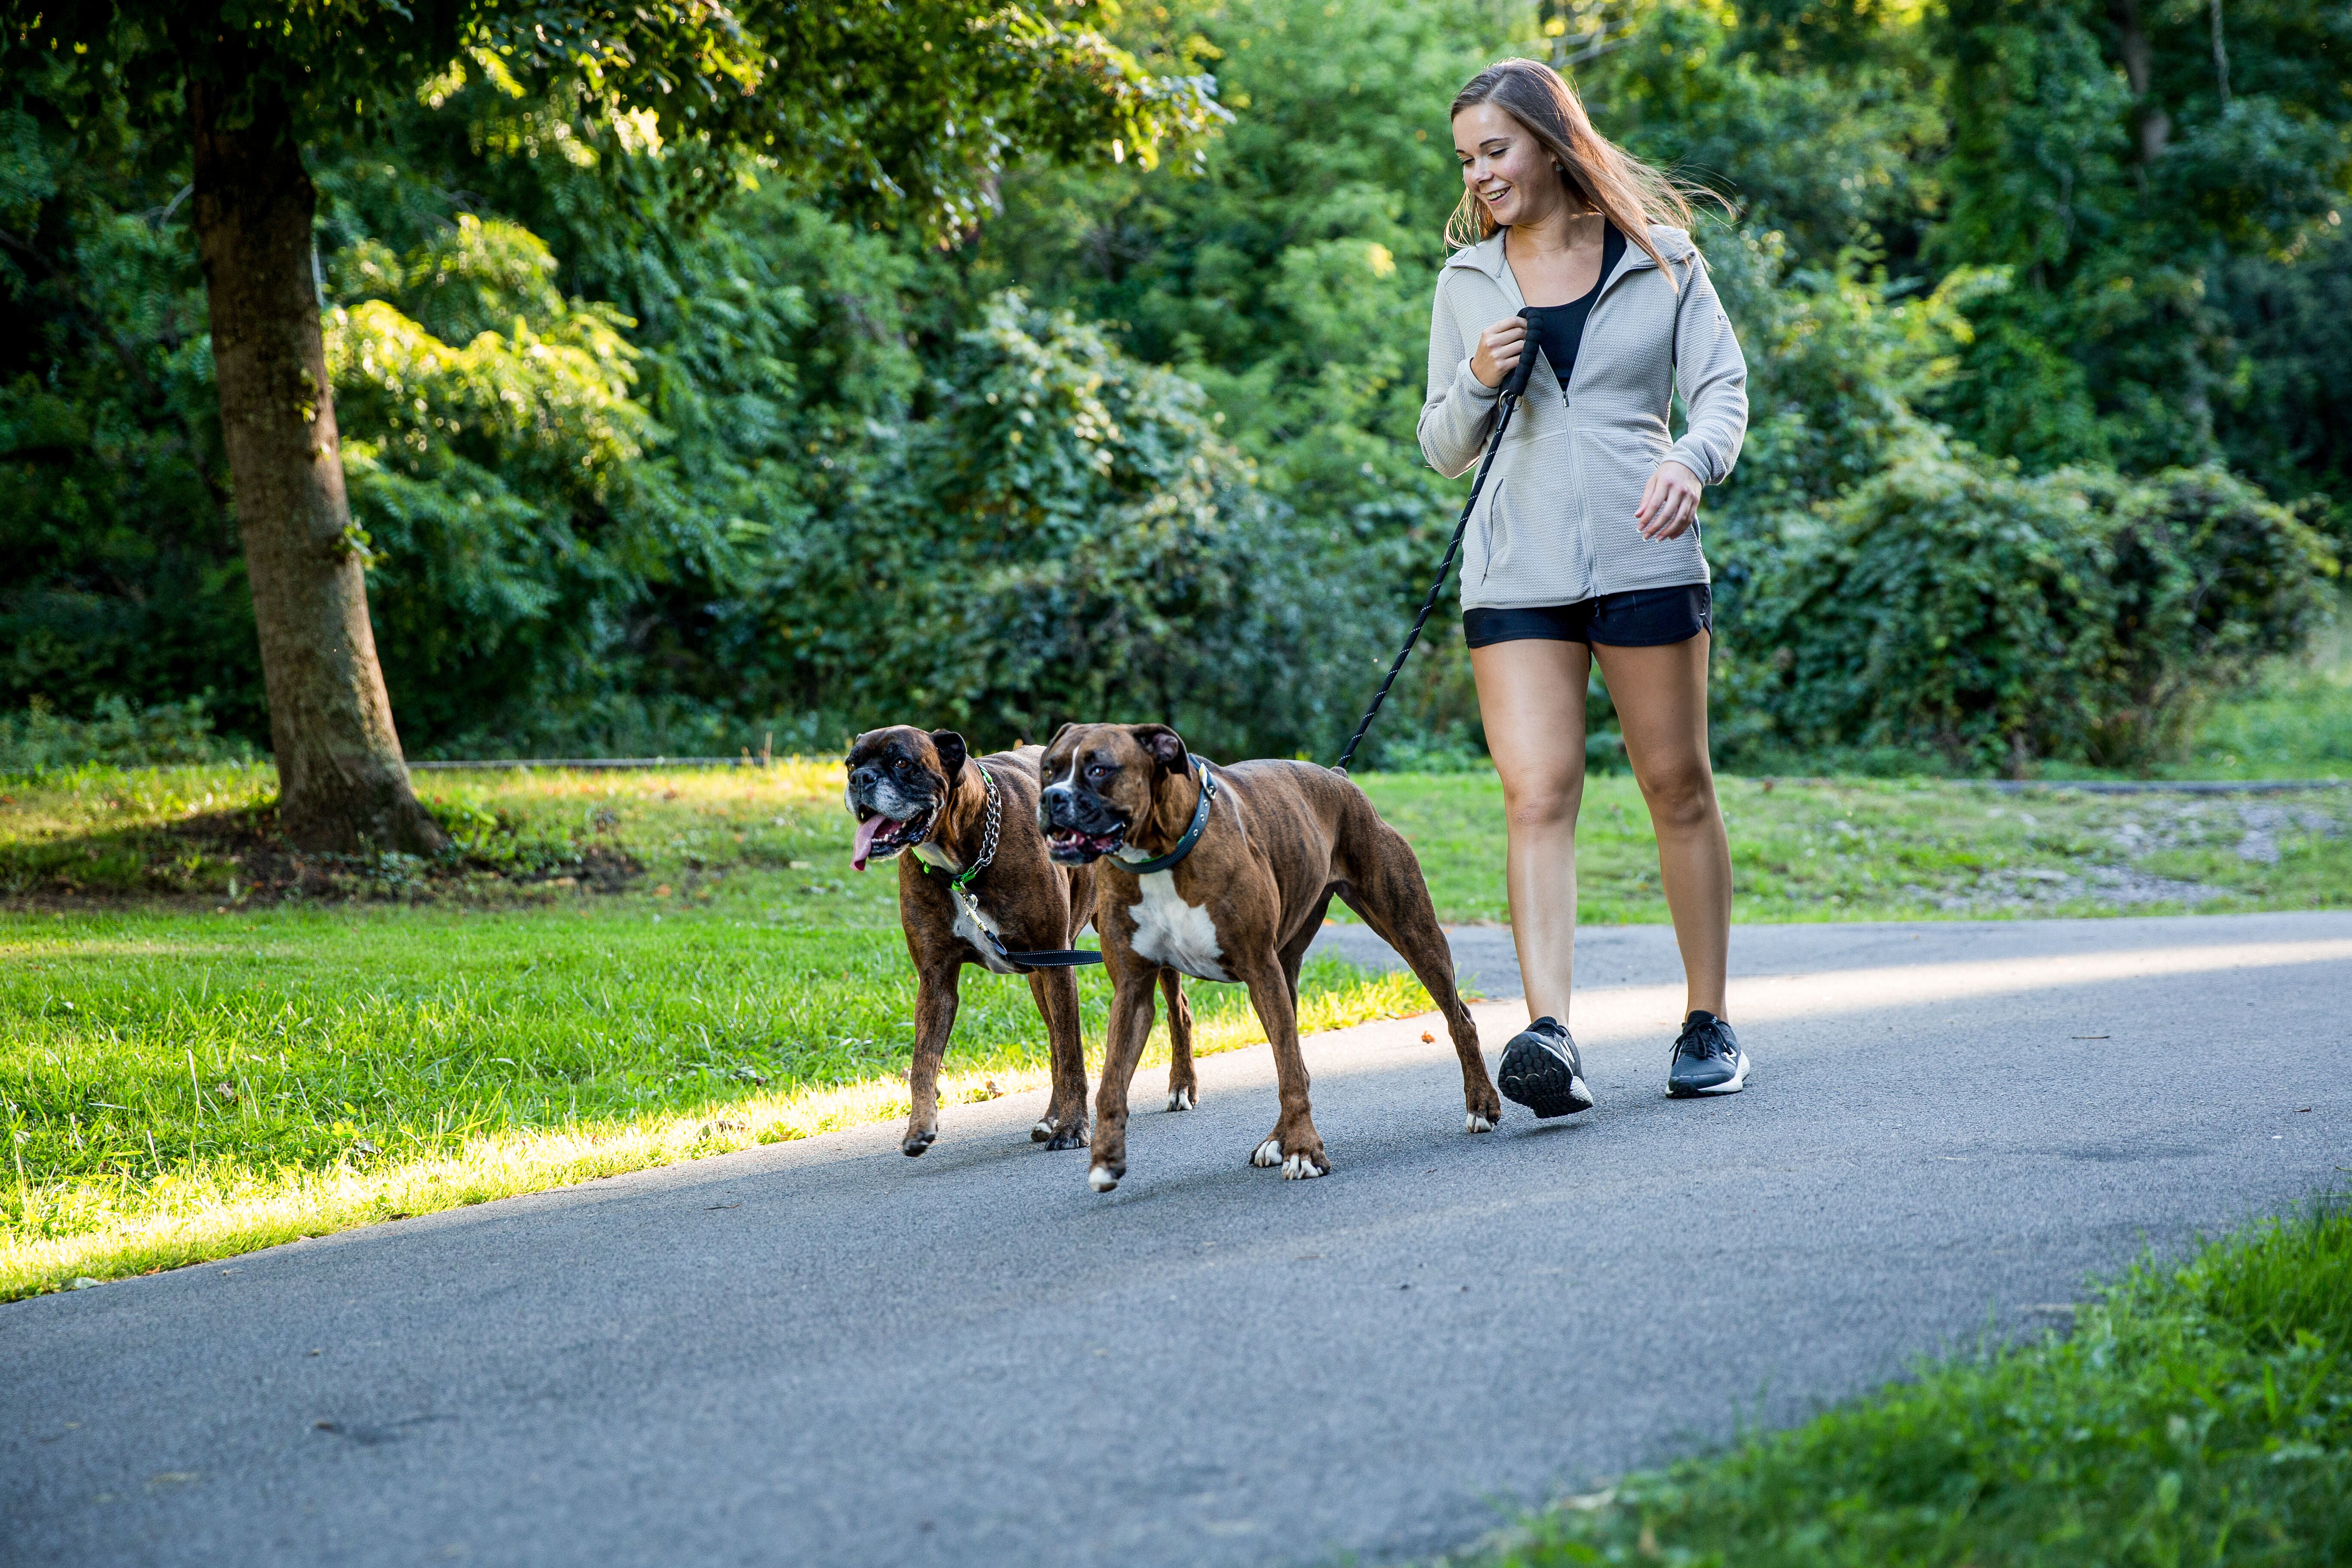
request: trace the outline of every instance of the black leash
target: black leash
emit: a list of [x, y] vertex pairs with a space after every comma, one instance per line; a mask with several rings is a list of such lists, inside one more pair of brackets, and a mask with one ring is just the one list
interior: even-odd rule
[[1540, 345], [1539, 321], [1530, 306], [1518, 313], [1528, 325], [1521, 356], [1502, 387], [1499, 416], [1437, 575], [1405, 641], [1339, 760], [1336, 771], [1344, 774], [1411, 654], [1438, 601], [1466, 532], [1467, 525], [1513, 415], [1532, 372]]

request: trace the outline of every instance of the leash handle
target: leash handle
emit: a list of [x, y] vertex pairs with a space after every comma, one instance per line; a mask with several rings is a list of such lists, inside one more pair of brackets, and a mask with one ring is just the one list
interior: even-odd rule
[[1514, 402], [1523, 395], [1529, 381], [1538, 354], [1543, 348], [1541, 321], [1535, 307], [1526, 306], [1517, 313], [1526, 325], [1521, 354], [1501, 389], [1504, 397]]
[[1336, 771], [1346, 774], [1352, 759], [1409, 658], [1441, 595], [1466, 532], [1466, 529], [1515, 409], [1534, 356], [1536, 322], [1529, 318], [1530, 340], [1517, 368], [1505, 388], [1497, 423], [1437, 574], [1411, 630], [1339, 760]]

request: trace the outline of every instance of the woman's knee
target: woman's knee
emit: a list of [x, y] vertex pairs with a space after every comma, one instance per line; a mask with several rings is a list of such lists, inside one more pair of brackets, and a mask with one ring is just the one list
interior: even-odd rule
[[1711, 822], [1717, 811], [1711, 770], [1704, 755], [1641, 772], [1637, 778], [1655, 826], [1662, 830], [1697, 827]]
[[1515, 829], [1538, 829], [1573, 826], [1580, 811], [1583, 783], [1582, 770], [1504, 779], [1507, 826]]

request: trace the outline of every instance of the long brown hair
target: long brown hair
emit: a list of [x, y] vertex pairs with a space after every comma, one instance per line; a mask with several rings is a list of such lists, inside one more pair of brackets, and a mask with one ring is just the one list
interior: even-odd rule
[[[1652, 258], [1673, 285], [1674, 274], [1649, 232], [1653, 221], [1689, 229], [1693, 198], [1722, 200], [1715, 192], [1680, 181], [1625, 153], [1594, 130], [1575, 90], [1549, 65], [1523, 58], [1496, 62], [1474, 77], [1452, 101], [1450, 119], [1472, 106], [1492, 102], [1525, 127], [1559, 166], [1563, 186], [1590, 208], [1598, 210]], [[1444, 237], [1453, 246], [1468, 246], [1490, 237], [1497, 226], [1485, 205], [1467, 188], [1447, 224]]]

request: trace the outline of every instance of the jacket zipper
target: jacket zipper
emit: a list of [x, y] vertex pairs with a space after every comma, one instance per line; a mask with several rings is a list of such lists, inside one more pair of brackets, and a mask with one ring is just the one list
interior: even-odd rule
[[[1606, 298], [1607, 291], [1635, 271], [1646, 269], [1657, 270], [1656, 263], [1652, 263], [1647, 268], [1638, 266], [1622, 268], [1613, 277], [1603, 281], [1600, 294], [1595, 297], [1585, 319], [1585, 329], [1589, 331], [1591, 318]], [[1560, 383], [1564, 408], [1572, 407], [1568, 380]], [[1570, 382], [1573, 379], [1574, 368], [1571, 364]], [[1580, 362], [1581, 357], [1580, 342]]]
[[[1639, 267], [1627, 267], [1620, 269], [1612, 278], [1604, 280], [1600, 292], [1594, 299], [1585, 317], [1584, 329], [1589, 332], [1591, 315], [1597, 312], [1609, 289], [1636, 270], [1644, 269]], [[1590, 537], [1580, 529], [1579, 542], [1582, 547], [1581, 574], [1588, 590], [1591, 585], [1591, 550]], [[1576, 367], [1572, 363], [1569, 379], [1560, 383], [1564, 411], [1572, 411], [1570, 385]], [[1570, 434], [1570, 446], [1573, 451], [1574, 431], [1571, 424]], [[1582, 363], [1580, 340], [1577, 364]], [[1654, 262], [1649, 269], [1657, 269]], [[1580, 466], [1580, 452], [1577, 458]], [[1580, 476], [1580, 494], [1582, 489]]]

